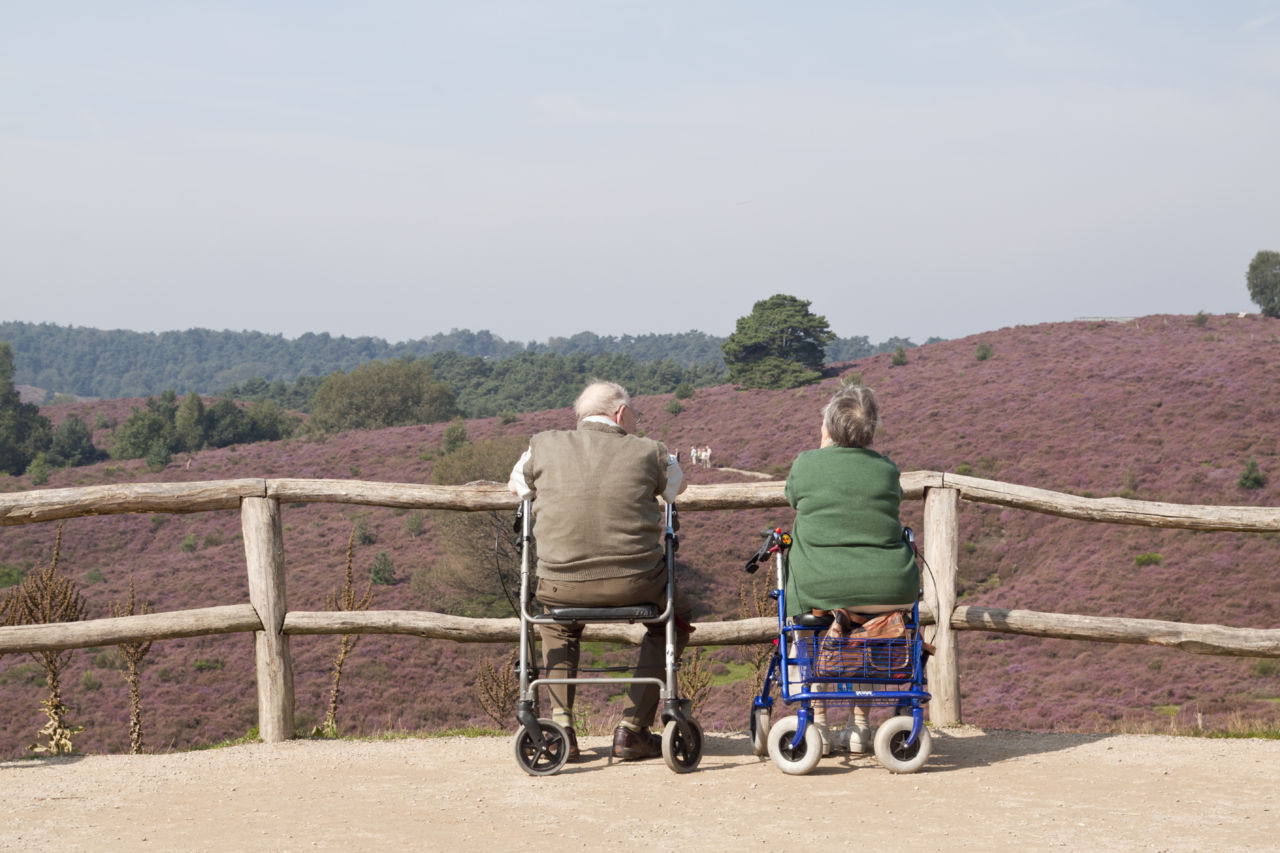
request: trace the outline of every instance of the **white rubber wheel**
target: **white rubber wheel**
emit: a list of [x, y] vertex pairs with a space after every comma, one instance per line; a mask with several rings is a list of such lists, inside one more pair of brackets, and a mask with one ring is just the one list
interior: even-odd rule
[[914, 773], [925, 764], [931, 753], [931, 735], [927, 727], [923, 727], [915, 744], [906, 746], [913, 726], [912, 716], [894, 716], [878, 727], [874, 740], [874, 753], [880, 764], [892, 772], [901, 774]]
[[701, 726], [694, 720], [690, 719], [689, 724], [693, 731], [694, 743], [687, 742], [676, 721], [672, 719], [665, 725], [662, 736], [662, 756], [668, 767], [676, 773], [688, 773], [696, 769], [702, 756], [703, 740], [703, 732]]
[[770, 725], [770, 707], [754, 707], [751, 712], [750, 725], [750, 731], [753, 754], [760, 758], [768, 755], [768, 737]]
[[767, 748], [770, 759], [787, 775], [806, 775], [814, 769], [822, 757], [823, 749], [822, 737], [816, 725], [811, 724], [806, 727], [805, 735], [799, 746], [792, 748], [791, 743], [799, 727], [799, 718], [795, 715], [790, 715], [779, 720], [770, 728], [767, 743]]

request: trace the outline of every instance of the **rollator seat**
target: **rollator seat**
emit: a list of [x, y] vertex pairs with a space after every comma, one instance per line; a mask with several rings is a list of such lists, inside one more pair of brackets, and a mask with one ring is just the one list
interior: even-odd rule
[[[616, 607], [586, 607], [566, 606], [548, 607], [546, 616], [558, 623], [611, 622], [643, 622], [656, 621], [662, 614], [662, 609], [653, 604], [642, 604]], [[534, 621], [540, 621], [537, 616]]]
[[822, 616], [818, 616], [811, 613], [802, 613], [797, 615], [792, 619], [792, 623], [796, 626], [808, 628], [829, 628], [834, 620], [834, 614], [830, 613]]

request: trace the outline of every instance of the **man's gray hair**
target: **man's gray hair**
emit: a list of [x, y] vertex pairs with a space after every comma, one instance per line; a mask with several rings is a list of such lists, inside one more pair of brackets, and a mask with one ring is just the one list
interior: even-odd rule
[[594, 415], [612, 417], [619, 407], [630, 404], [630, 397], [626, 389], [617, 383], [595, 379], [581, 392], [574, 405], [575, 414], [578, 420]]
[[878, 422], [878, 401], [872, 389], [862, 385], [850, 385], [842, 388], [834, 394], [822, 411], [824, 426], [834, 442], [839, 446], [865, 448], [871, 445]]

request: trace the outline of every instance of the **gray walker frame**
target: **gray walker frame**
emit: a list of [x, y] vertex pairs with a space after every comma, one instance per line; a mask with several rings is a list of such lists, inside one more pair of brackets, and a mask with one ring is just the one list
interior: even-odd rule
[[[545, 614], [531, 613], [533, 597], [532, 536], [532, 503], [527, 497], [519, 508], [519, 546], [521, 553], [520, 595], [519, 696], [516, 713], [518, 725], [516, 749], [518, 762], [532, 775], [548, 775], [561, 769], [568, 755], [556, 755], [550, 740], [563, 735], [551, 721], [538, 719], [535, 710], [537, 687], [549, 685], [607, 685], [615, 689], [621, 684], [652, 684], [660, 688], [663, 756], [669, 767], [679, 773], [694, 770], [701, 758], [702, 729], [690, 714], [692, 703], [679, 697], [675, 602], [676, 598], [675, 552], [678, 548], [678, 517], [674, 504], [664, 503], [664, 553], [667, 577], [665, 608], [660, 611], [656, 603], [610, 607], [547, 606]], [[585, 677], [561, 678], [541, 677], [532, 659], [532, 626], [548, 624], [635, 623], [665, 623], [665, 677]], [[631, 671], [630, 667], [604, 671]]]

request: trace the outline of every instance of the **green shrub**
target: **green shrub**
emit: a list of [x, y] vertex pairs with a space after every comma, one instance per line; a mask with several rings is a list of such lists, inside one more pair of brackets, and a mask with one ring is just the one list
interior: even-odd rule
[[993, 350], [991, 346], [986, 343], [980, 343], [977, 348], [975, 354], [976, 360], [980, 362], [989, 359], [993, 354]]
[[1250, 460], [1238, 480], [1238, 484], [1241, 488], [1250, 489], [1257, 489], [1262, 487], [1267, 483], [1267, 478], [1265, 474], [1261, 472], [1255, 460]]
[[412, 537], [417, 537], [423, 532], [424, 526], [424, 515], [422, 511], [418, 510], [414, 510], [407, 515], [405, 519], [404, 526], [405, 532]]
[[683, 410], [680, 401], [676, 399], [672, 399], [665, 405], [665, 410], [668, 414], [675, 415], [679, 415]]
[[367, 523], [364, 519], [360, 519], [356, 522], [355, 531], [355, 542], [359, 545], [366, 545], [373, 544], [376, 540], [375, 536], [368, 528]]
[[1134, 566], [1141, 567], [1155, 565], [1159, 565], [1163, 563], [1163, 558], [1161, 554], [1157, 553], [1146, 553], [1135, 556], [1134, 560]]
[[185, 537], [180, 546], [180, 550], [185, 553], [191, 553], [196, 551], [198, 547], [198, 542], [196, 534], [190, 533]]
[[92, 671], [86, 671], [81, 675], [80, 684], [82, 688], [88, 691], [95, 691], [100, 689], [102, 685], [101, 681]]
[[442, 451], [446, 455], [452, 454], [468, 442], [468, 436], [466, 426], [463, 420], [459, 419], [452, 422], [444, 431]]
[[50, 467], [44, 453], [38, 453], [30, 463], [26, 469], [26, 473], [31, 479], [32, 484], [38, 486], [46, 484], [49, 478]]
[[1202, 310], [1195, 315], [1193, 322], [1195, 326], [1202, 327], [1207, 324], [1208, 318], [1204, 311]]
[[955, 467], [954, 473], [959, 475], [966, 476], [971, 475], [973, 471], [973, 466], [966, 462], [963, 462]]
[[25, 575], [25, 571], [22, 566], [11, 564], [0, 564], [0, 588], [15, 586], [22, 581]]
[[211, 659], [197, 658], [193, 665], [194, 670], [198, 672], [223, 670], [224, 666], [224, 662], [220, 659]]
[[84, 574], [84, 580], [86, 584], [94, 584], [104, 582], [105, 578], [100, 568], [95, 567]]
[[692, 385], [689, 381], [683, 381], [677, 385], [674, 394], [677, 399], [690, 399], [694, 394], [694, 389]]
[[223, 544], [223, 539], [220, 532], [214, 531], [205, 535], [202, 542], [202, 547], [205, 548], [217, 546]]
[[392, 585], [396, 583], [396, 577], [393, 562], [384, 550], [378, 553], [373, 562], [370, 572], [370, 581], [376, 585]]
[[896, 367], [905, 366], [908, 362], [907, 356], [904, 347], [899, 346], [895, 352], [891, 360], [891, 364]]

